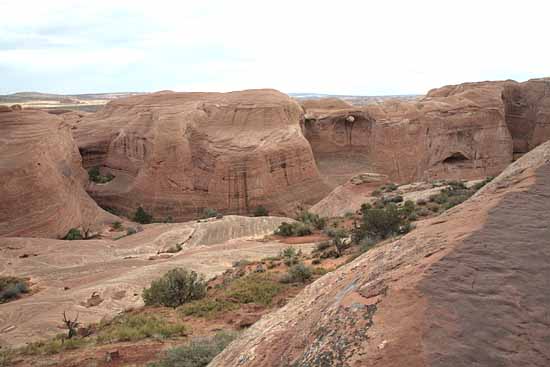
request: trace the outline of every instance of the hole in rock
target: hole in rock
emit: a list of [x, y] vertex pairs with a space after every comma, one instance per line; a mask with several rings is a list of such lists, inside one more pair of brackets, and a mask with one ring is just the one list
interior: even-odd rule
[[443, 160], [443, 163], [454, 164], [455, 164], [467, 161], [469, 160], [466, 156], [459, 152], [456, 152], [451, 155]]

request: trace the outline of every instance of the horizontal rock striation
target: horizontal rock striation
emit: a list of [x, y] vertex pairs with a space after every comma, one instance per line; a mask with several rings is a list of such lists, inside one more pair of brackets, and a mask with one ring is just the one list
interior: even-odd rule
[[393, 180], [403, 182], [443, 178], [450, 179], [459, 178], [470, 179], [499, 174], [512, 160], [512, 138], [505, 122], [505, 107], [501, 95], [504, 83], [469, 83], [456, 86], [450, 86], [430, 91], [426, 97], [417, 102], [404, 102], [393, 100], [360, 108], [306, 109], [306, 119], [304, 123], [304, 133], [310, 142], [315, 156], [320, 166], [325, 167], [327, 176], [340, 173], [340, 166], [345, 165], [350, 168], [342, 177], [340, 184], [356, 174], [369, 171], [387, 175]]
[[104, 172], [111, 172], [116, 178], [107, 184], [92, 184], [87, 191], [103, 206], [131, 215], [140, 204], [158, 219], [170, 217], [176, 220], [196, 218], [206, 208], [214, 208], [225, 213], [236, 214], [250, 213], [261, 204], [274, 213], [292, 212], [300, 203], [314, 203], [328, 191], [320, 177], [309, 145], [300, 128], [300, 120], [303, 113], [299, 105], [287, 96], [274, 90], [253, 90], [227, 93], [184, 93], [162, 92], [150, 95], [131, 97], [110, 102], [102, 111], [82, 119], [75, 127], [74, 134], [86, 167], [100, 166]]
[[70, 228], [77, 227], [93, 228], [105, 221], [113, 220], [115, 217], [100, 209], [83, 189], [88, 177], [81, 165], [80, 155], [71, 135], [69, 127], [58, 118], [48, 113], [36, 110], [11, 110], [0, 113], [0, 236], [55, 237], [64, 236]]

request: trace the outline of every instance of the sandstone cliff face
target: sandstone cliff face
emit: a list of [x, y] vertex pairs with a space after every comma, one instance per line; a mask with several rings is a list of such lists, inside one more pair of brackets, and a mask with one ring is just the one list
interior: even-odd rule
[[510, 166], [497, 178], [471, 199], [436, 218], [420, 223], [417, 229], [400, 239], [376, 247], [349, 264], [319, 279], [283, 308], [263, 318], [218, 356], [209, 366], [296, 366], [382, 366], [386, 367], [417, 366], [548, 366], [550, 362], [550, 321], [547, 316], [550, 305], [550, 293], [546, 282], [550, 275], [550, 234], [548, 226], [550, 214], [546, 209], [550, 204], [550, 141], [535, 149]]
[[117, 100], [110, 103], [101, 111], [80, 121], [74, 130], [75, 138], [83, 157], [85, 167], [99, 166], [117, 176], [107, 184], [89, 186], [89, 193], [101, 204], [130, 215], [140, 205], [159, 219], [170, 217], [179, 220], [194, 218], [205, 208], [210, 207], [229, 213], [249, 213], [261, 204], [275, 213], [291, 211], [297, 203], [313, 203], [328, 191], [320, 179], [309, 144], [302, 134], [299, 123], [302, 113], [300, 106], [285, 95], [273, 90], [255, 90], [229, 93], [160, 93]]
[[503, 92], [503, 98], [505, 102], [506, 122], [513, 138], [514, 148], [514, 153], [519, 155], [527, 152], [550, 138], [550, 78], [532, 80], [522, 83], [508, 83]]
[[307, 110], [304, 133], [310, 142], [319, 166], [325, 168], [328, 176], [334, 171], [338, 172], [340, 166], [345, 165], [349, 170], [342, 177], [341, 184], [355, 174], [369, 171], [387, 175], [393, 180], [403, 182], [441, 178], [461, 178], [470, 179], [499, 174], [512, 160], [512, 139], [505, 122], [504, 105], [501, 96], [503, 83], [469, 83], [457, 86], [450, 86], [431, 91], [425, 98], [418, 102], [389, 101], [360, 108], [313, 110]]
[[82, 168], [80, 155], [70, 133], [69, 127], [58, 118], [47, 113], [36, 110], [11, 110], [0, 113], [0, 236], [55, 237], [64, 236], [70, 228], [83, 226], [91, 228], [104, 221], [113, 220], [113, 216], [100, 209], [87, 194], [84, 189], [88, 176]]

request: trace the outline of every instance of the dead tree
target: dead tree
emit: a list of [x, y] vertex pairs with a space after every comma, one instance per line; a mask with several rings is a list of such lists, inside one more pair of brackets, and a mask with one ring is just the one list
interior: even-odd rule
[[68, 319], [67, 318], [65, 311], [63, 313], [63, 321], [65, 325], [65, 326], [68, 330], [68, 334], [67, 338], [70, 339], [75, 336], [77, 335], [77, 329], [80, 323], [78, 321], [78, 312], [74, 320]]

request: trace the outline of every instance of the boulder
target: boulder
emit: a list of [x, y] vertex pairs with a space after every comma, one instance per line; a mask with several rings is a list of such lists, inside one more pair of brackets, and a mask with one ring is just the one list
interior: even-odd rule
[[81, 165], [81, 158], [68, 127], [58, 118], [48, 113], [36, 110], [9, 111], [0, 115], [0, 236], [54, 237], [63, 237], [70, 228], [81, 227], [94, 228], [104, 222], [117, 219], [103, 210], [89, 197], [84, 188], [88, 177]]
[[251, 90], [231, 93], [181, 93], [165, 92], [119, 99], [111, 102], [96, 114], [85, 116], [74, 126], [74, 135], [82, 155], [85, 167], [100, 166], [103, 172], [114, 174], [115, 179], [105, 184], [91, 184], [87, 190], [100, 204], [130, 215], [141, 205], [158, 220], [170, 217], [178, 221], [199, 217], [205, 208], [213, 208], [224, 213], [244, 214], [251, 213], [259, 205], [266, 207], [270, 213], [292, 213], [299, 204], [313, 203], [320, 199], [328, 190], [321, 180], [309, 145], [302, 133], [300, 122], [303, 112], [299, 105], [287, 96], [274, 90]]

